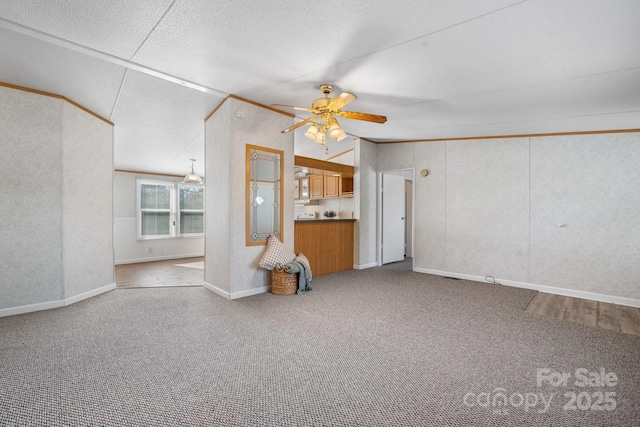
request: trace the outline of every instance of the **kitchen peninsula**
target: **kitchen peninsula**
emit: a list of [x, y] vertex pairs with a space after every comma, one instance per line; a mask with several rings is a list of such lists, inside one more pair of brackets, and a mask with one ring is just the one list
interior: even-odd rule
[[309, 260], [314, 277], [341, 271], [353, 269], [354, 233], [354, 219], [307, 219], [295, 221], [294, 232], [294, 253], [303, 253]]
[[[352, 269], [354, 262], [354, 251], [353, 186], [354, 166], [295, 156], [296, 179], [296, 218], [294, 226], [294, 251], [305, 255], [309, 260], [314, 277]], [[337, 218], [319, 219], [326, 210], [337, 211]]]

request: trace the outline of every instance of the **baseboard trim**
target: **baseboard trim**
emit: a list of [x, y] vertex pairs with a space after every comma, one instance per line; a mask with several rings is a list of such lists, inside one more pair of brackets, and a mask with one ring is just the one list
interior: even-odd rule
[[205, 281], [204, 283], [203, 281], [203, 286], [207, 289], [224, 298], [229, 300], [231, 299], [231, 295], [230, 293], [219, 288]]
[[117, 265], [129, 264], [149, 262], [157, 261], [161, 261], [175, 259], [189, 258], [200, 257], [205, 257], [204, 253], [199, 253], [197, 254], [182, 254], [163, 256], [133, 259], [120, 260], [116, 260], [114, 264]]
[[356, 265], [354, 264], [353, 268], [357, 270], [361, 270], [378, 266], [379, 265], [375, 262], [371, 263], [359, 265]]
[[110, 291], [116, 289], [116, 284], [113, 283], [108, 285], [64, 299], [20, 306], [0, 309], [0, 317], [3, 317], [40, 311], [63, 307]]
[[62, 307], [65, 305], [63, 300], [57, 300], [55, 301], [51, 301], [40, 303], [26, 305], [15, 307], [0, 309], [0, 317], [4, 317], [9, 316], [45, 310]]
[[96, 296], [116, 289], [116, 283], [114, 283], [95, 289], [64, 299], [64, 304], [65, 306]]
[[255, 295], [269, 292], [271, 288], [270, 286], [265, 286], [258, 288], [254, 288], [242, 291], [237, 292], [233, 292], [230, 299], [232, 299], [232, 300], [246, 297]]
[[[576, 290], [522, 282], [506, 280], [496, 278], [495, 281], [504, 285], [514, 287], [528, 289], [546, 293], [583, 299], [633, 307], [640, 308], [640, 299], [636, 299], [596, 293], [585, 291]], [[414, 267], [413, 271], [422, 273], [473, 281], [488, 283], [485, 277], [430, 269], [418, 268]]]
[[269, 292], [271, 288], [270, 286], [264, 286], [259, 288], [255, 288], [237, 292], [230, 293], [215, 286], [205, 281], [203, 285], [205, 288], [213, 292], [226, 299], [231, 300], [237, 299], [250, 296], [259, 294]]

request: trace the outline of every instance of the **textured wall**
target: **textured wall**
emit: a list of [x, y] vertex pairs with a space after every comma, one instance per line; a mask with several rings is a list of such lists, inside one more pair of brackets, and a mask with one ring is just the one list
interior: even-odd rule
[[[443, 142], [415, 144], [415, 150], [414, 154], [415, 164], [414, 199], [414, 266], [428, 266], [432, 269], [444, 271], [446, 258], [446, 234], [446, 144]], [[419, 172], [423, 169], [428, 169], [430, 173], [427, 177], [422, 177]]]
[[112, 231], [112, 126], [61, 99], [18, 90], [0, 87], [0, 182], [0, 193], [3, 204], [0, 216], [3, 225], [0, 234], [0, 309], [12, 309], [21, 312], [64, 304], [64, 300], [114, 285]]
[[63, 232], [62, 237], [64, 280], [64, 299], [115, 283], [114, 274], [113, 245], [113, 198], [112, 181], [113, 159], [113, 127], [66, 102], [63, 102], [62, 156], [63, 216]]
[[[435, 143], [391, 144], [378, 146], [378, 171], [415, 167], [415, 216], [414, 267], [419, 270], [434, 270], [479, 277], [490, 275], [503, 280], [640, 300], [640, 218], [637, 214], [640, 203], [640, 133], [613, 134], [441, 142]], [[419, 171], [426, 168], [431, 172], [426, 178], [420, 176]]]
[[[233, 114], [231, 102], [226, 101], [205, 124], [205, 149], [206, 169], [205, 176], [207, 177], [205, 197], [205, 281], [227, 293], [231, 293], [231, 234], [230, 223], [232, 214], [231, 207], [231, 193], [232, 189], [231, 180], [231, 146], [233, 142], [230, 122]], [[242, 162], [238, 167], [242, 167], [246, 163]]]
[[355, 215], [357, 219], [354, 238], [355, 248], [354, 261], [355, 265], [364, 268], [376, 265], [377, 241], [377, 166], [378, 158], [375, 144], [361, 140], [356, 140], [355, 149], [355, 160], [354, 191], [356, 195], [355, 202]]
[[484, 276], [488, 275], [524, 282], [528, 282], [529, 208], [528, 156], [529, 152], [528, 139], [498, 140], [448, 142], [446, 146], [446, 248], [445, 270]]
[[0, 192], [1, 208], [0, 218], [0, 309], [58, 300], [62, 298], [61, 240], [62, 236], [62, 186], [61, 182], [62, 166], [62, 100], [7, 88], [0, 86]]
[[640, 299], [640, 185], [640, 133], [591, 135], [531, 139], [531, 282], [536, 283]]
[[[205, 133], [208, 184], [206, 197], [207, 211], [205, 281], [230, 294], [232, 298], [243, 295], [270, 285], [269, 271], [257, 267], [266, 246], [247, 246], [245, 231], [246, 193], [245, 185], [246, 171], [246, 144], [262, 146], [284, 151], [284, 218], [284, 244], [293, 250], [293, 194], [291, 190], [294, 168], [294, 150], [293, 135], [279, 133], [283, 129], [291, 126], [293, 118], [230, 97], [206, 123]], [[235, 111], [243, 111], [244, 118], [236, 118]]]

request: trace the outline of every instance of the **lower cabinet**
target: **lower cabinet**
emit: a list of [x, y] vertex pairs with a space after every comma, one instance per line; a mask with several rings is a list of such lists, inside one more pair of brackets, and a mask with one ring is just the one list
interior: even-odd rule
[[354, 249], [354, 220], [337, 220], [296, 221], [294, 228], [294, 250], [296, 254], [302, 253], [308, 258], [314, 277], [341, 271], [353, 269]]

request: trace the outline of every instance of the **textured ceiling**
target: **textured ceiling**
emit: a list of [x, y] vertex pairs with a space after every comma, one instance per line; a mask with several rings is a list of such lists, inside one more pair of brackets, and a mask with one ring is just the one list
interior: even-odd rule
[[[640, 113], [640, 0], [482, 0], [383, 0], [326, 1], [312, 8], [298, 0], [282, 0], [277, 2], [188, 0], [138, 0], [111, 2], [92, 0], [0, 0], [0, 81], [64, 95], [115, 123], [115, 168], [183, 175], [189, 167], [189, 157], [203, 162], [204, 142], [203, 119], [230, 93], [268, 106], [273, 103], [307, 106], [320, 95], [319, 84], [327, 82], [359, 96], [347, 109], [386, 115], [389, 121], [382, 125], [346, 119], [341, 123], [349, 134], [379, 141], [411, 140], [496, 135], [639, 128]], [[296, 132], [296, 152], [313, 154], [315, 146]], [[335, 153], [350, 147], [347, 141], [330, 145]]]

